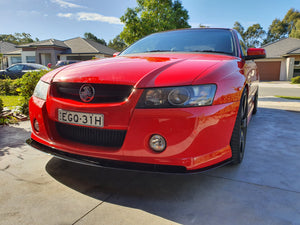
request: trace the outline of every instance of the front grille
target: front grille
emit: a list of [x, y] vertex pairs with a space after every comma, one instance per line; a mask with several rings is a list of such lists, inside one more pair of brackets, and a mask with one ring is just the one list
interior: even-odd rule
[[[126, 100], [129, 96], [133, 90], [133, 86], [129, 85], [125, 85], [103, 84], [93, 84], [95, 83], [91, 84], [95, 90], [95, 95], [94, 99], [90, 102], [88, 103], [113, 103], [122, 102]], [[58, 97], [66, 99], [69, 99], [77, 101], [82, 102], [79, 95], [79, 91], [83, 83], [74, 83], [58, 82], [60, 83], [55, 83], [52, 85], [54, 97]]]
[[61, 123], [56, 122], [56, 128], [60, 136], [64, 138], [72, 141], [90, 145], [102, 146], [107, 147], [113, 147], [120, 148], [123, 144], [126, 134], [126, 130], [111, 130], [107, 129], [91, 128], [87, 127], [77, 126]]

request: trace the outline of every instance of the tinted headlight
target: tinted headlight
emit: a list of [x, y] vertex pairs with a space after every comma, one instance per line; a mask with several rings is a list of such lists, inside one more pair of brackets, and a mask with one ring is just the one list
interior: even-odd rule
[[50, 85], [47, 83], [40, 80], [37, 84], [34, 91], [33, 96], [40, 98], [44, 100], [46, 100], [47, 96], [47, 93]]
[[145, 89], [137, 105], [137, 108], [162, 108], [183, 107], [192, 107], [212, 105], [216, 90], [216, 84], [206, 84], [208, 85], [186, 86], [177, 87], [159, 88]]

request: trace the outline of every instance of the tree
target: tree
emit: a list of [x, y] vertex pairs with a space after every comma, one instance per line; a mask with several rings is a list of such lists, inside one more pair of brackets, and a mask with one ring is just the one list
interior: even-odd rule
[[245, 42], [248, 48], [251, 47], [260, 47], [262, 43], [264, 37], [266, 33], [263, 29], [260, 24], [253, 24], [253, 25], [248, 27], [246, 31], [245, 30], [243, 26], [237, 21], [234, 24], [234, 25], [233, 29], [237, 30], [241, 35]]
[[264, 44], [266, 44], [286, 37], [290, 37], [290, 35], [294, 36], [298, 29], [296, 25], [298, 21], [300, 18], [300, 12], [292, 8], [286, 13], [286, 14], [283, 20], [277, 19], [279, 18], [274, 19], [268, 30], [267, 37], [264, 42]]
[[245, 39], [244, 34], [244, 28], [237, 20], [234, 24], [233, 29], [234, 29], [239, 32], [243, 39]]
[[199, 26], [197, 27], [202, 28], [209, 28], [209, 26], [203, 24], [199, 24]]
[[293, 8], [291, 8], [287, 13], [282, 21], [285, 25], [287, 30], [288, 35], [289, 34], [291, 33], [293, 29], [295, 29], [297, 21], [300, 19], [300, 12], [296, 10]]
[[84, 34], [84, 38], [91, 40], [92, 40], [103, 45], [107, 46], [107, 44], [105, 40], [104, 39], [100, 39], [98, 38], [93, 34], [89, 32], [85, 32]]
[[22, 32], [24, 33], [15, 33], [14, 35], [12, 34], [6, 34], [0, 35], [0, 41], [3, 41], [11, 43], [17, 45], [25, 44], [30, 43], [35, 41], [32, 39], [30, 34], [28, 33]]
[[247, 46], [250, 47], [254, 47], [256, 48], [261, 46], [263, 39], [266, 33], [263, 29], [260, 24], [253, 24], [252, 26], [248, 27], [245, 33], [244, 32], [244, 37], [246, 41]]
[[295, 25], [290, 34], [290, 37], [295, 38], [299, 38], [300, 40], [300, 19], [298, 19], [296, 23], [295, 24]]
[[286, 23], [283, 22], [279, 19], [277, 18], [273, 20], [271, 25], [270, 25], [268, 30], [266, 39], [264, 40], [264, 44], [270, 43], [285, 37], [287, 36], [287, 27]]
[[233, 28], [237, 30], [241, 35], [245, 41], [248, 47], [258, 47], [265, 44], [276, 41], [283, 38], [289, 37], [300, 38], [300, 11], [291, 8], [286, 14], [283, 20], [278, 19], [280, 18], [275, 18], [272, 22], [268, 29], [267, 34], [259, 24], [254, 24], [245, 31], [244, 27], [240, 23], [236, 21]]
[[189, 28], [190, 26], [187, 22], [189, 18], [188, 11], [184, 9], [180, 1], [178, 0], [173, 1], [171, 0], [137, 0], [138, 6], [133, 9], [128, 7], [125, 13], [120, 19], [125, 25], [123, 30], [120, 35], [120, 38], [124, 40], [127, 45], [131, 44], [141, 38], [152, 33], [167, 30], [182, 28]]
[[120, 35], [117, 35], [113, 40], [109, 41], [108, 47], [109, 47], [116, 50], [120, 52], [121, 51], [127, 47], [127, 46], [124, 41], [124, 39], [123, 41], [120, 37]]
[[19, 43], [20, 44], [25, 44], [30, 43], [35, 41], [32, 39], [30, 34], [28, 33], [24, 33], [24, 32], [22, 33], [15, 33], [15, 36]]

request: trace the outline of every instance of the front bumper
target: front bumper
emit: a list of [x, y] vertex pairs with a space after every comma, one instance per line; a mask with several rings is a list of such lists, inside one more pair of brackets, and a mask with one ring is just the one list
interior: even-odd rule
[[[82, 108], [70, 103], [66, 104], [61, 101], [48, 99], [46, 102], [33, 96], [30, 101], [30, 116], [32, 125], [38, 120], [40, 130], [37, 132], [34, 128], [29, 143], [29, 144], [35, 148], [61, 158], [86, 164], [90, 164], [107, 167], [122, 168], [126, 168], [143, 170], [158, 171], [167, 170], [181, 172], [201, 171], [230, 161], [231, 156], [230, 140], [239, 105], [239, 102], [235, 102], [210, 106], [189, 108], [165, 109], [135, 109], [135, 101], [110, 107], [93, 106], [94, 108], [88, 107]], [[122, 145], [118, 147], [112, 147], [92, 145], [64, 138], [59, 133], [57, 127], [57, 108], [73, 111], [86, 111], [92, 113], [103, 113], [105, 116], [105, 126], [98, 130], [125, 130], [126, 134]], [[154, 134], [159, 134], [165, 137], [167, 143], [167, 147], [163, 152], [159, 153], [152, 151], [148, 144], [150, 137]], [[128, 108], [128, 110], [119, 112], [119, 108]]]
[[223, 166], [231, 163], [231, 159], [226, 160], [211, 166], [194, 170], [188, 170], [183, 166], [164, 165], [158, 164], [139, 163], [122, 161], [104, 159], [86, 156], [79, 155], [66, 152], [44, 145], [30, 138], [25, 142], [32, 147], [45, 153], [53, 156], [57, 158], [72, 162], [90, 166], [93, 166], [105, 168], [118, 169], [134, 171], [156, 172], [161, 173], [173, 173], [178, 174], [187, 173], [191, 174], [192, 173], [197, 173], [205, 171]]

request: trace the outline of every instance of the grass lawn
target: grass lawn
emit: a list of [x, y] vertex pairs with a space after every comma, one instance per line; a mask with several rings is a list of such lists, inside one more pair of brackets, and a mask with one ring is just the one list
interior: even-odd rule
[[300, 100], [300, 97], [296, 97], [286, 96], [280, 96], [276, 95], [275, 97], [284, 98], [285, 99], [296, 100]]
[[21, 98], [20, 96], [16, 96], [0, 95], [0, 97], [3, 101], [4, 108], [5, 107], [13, 108], [14, 106], [18, 106], [19, 104], [19, 102]]

